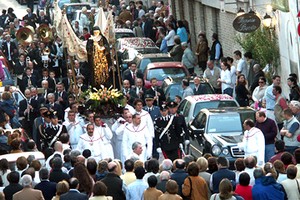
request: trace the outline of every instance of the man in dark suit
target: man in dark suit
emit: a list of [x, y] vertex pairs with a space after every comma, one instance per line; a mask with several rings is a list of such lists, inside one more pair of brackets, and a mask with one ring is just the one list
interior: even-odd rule
[[5, 195], [5, 199], [7, 200], [11, 200], [13, 199], [13, 195], [18, 192], [22, 190], [24, 188], [19, 184], [20, 174], [16, 171], [11, 171], [7, 176], [8, 182], [9, 180], [9, 185], [4, 188], [3, 191]]
[[71, 69], [69, 69], [67, 73], [67, 77], [64, 77], [62, 80], [63, 85], [64, 83], [64, 87], [66, 91], [69, 91], [70, 86], [73, 81], [73, 74]]
[[130, 102], [132, 102], [133, 103], [135, 99], [142, 99], [144, 102], [145, 92], [146, 94], [146, 89], [147, 88], [143, 87], [143, 80], [141, 78], [137, 78], [135, 84], [136, 85], [131, 86], [130, 93], [129, 91], [130, 97]]
[[68, 95], [66, 91], [64, 91], [64, 86], [62, 82], [58, 82], [60, 83], [57, 83], [56, 88], [55, 97], [56, 103], [60, 104], [61, 105], [63, 110], [65, 110], [68, 106]]
[[[26, 10], [28, 14], [27, 14], [23, 17], [23, 21], [25, 21], [26, 25], [32, 26], [35, 30], [36, 29], [36, 25], [38, 18], [36, 15], [36, 14], [33, 13], [31, 8], [27, 8]], [[33, 0], [29, 0], [27, 1], [31, 1]]]
[[253, 93], [254, 89], [259, 85], [259, 78], [261, 77], [265, 77], [265, 75], [261, 68], [259, 64], [255, 64], [253, 67], [254, 74], [253, 81], [252, 83], [248, 83], [249, 85], [251, 84], [250, 88], [250, 92]]
[[[107, 195], [113, 197], [113, 199], [124, 200], [126, 199], [125, 193], [124, 193], [122, 184], [123, 186], [122, 180], [118, 174], [117, 164], [115, 162], [112, 162], [108, 163], [108, 174], [101, 180], [107, 187]], [[63, 200], [62, 198], [61, 200]]]
[[45, 67], [42, 71], [42, 77], [43, 75], [42, 79], [38, 81], [39, 88], [40, 87], [42, 87], [42, 82], [43, 80], [47, 80], [48, 82], [48, 88], [52, 91], [50, 92], [54, 92], [56, 88], [55, 82], [54, 81], [49, 75], [49, 70], [46, 68]]
[[56, 194], [56, 184], [55, 182], [51, 182], [47, 179], [49, 179], [49, 172], [47, 168], [42, 168], [39, 172], [39, 177], [41, 181], [41, 182], [36, 185], [34, 189], [41, 190], [45, 200], [51, 200]]
[[130, 83], [130, 85], [135, 85], [136, 78], [141, 78], [143, 81], [143, 73], [139, 70], [137, 70], [137, 66], [136, 63], [132, 62], [133, 63], [129, 63], [129, 67], [130, 66], [127, 70], [124, 71], [123, 76], [123, 80], [128, 80]]
[[22, 122], [21, 122], [23, 127], [28, 135], [31, 137], [32, 137], [32, 125], [34, 121], [34, 120], [37, 116], [38, 104], [38, 102], [33, 99], [31, 99], [31, 93], [30, 89], [26, 89], [24, 94], [25, 94], [26, 99], [21, 100], [19, 106], [19, 117], [23, 117]]
[[40, 25], [45, 24], [49, 26], [51, 24], [51, 20], [49, 16], [47, 16], [44, 10], [40, 10], [38, 20], [37, 24], [38, 23]]
[[54, 93], [54, 90], [50, 88], [49, 89], [49, 84], [47, 80], [42, 80], [42, 84], [43, 92], [41, 95], [42, 101], [42, 103], [49, 103], [48, 98], [48, 94], [53, 93]]
[[[70, 178], [69, 174], [66, 173], [62, 171], [63, 163], [61, 156], [59, 154], [55, 154], [52, 160], [51, 165], [52, 169], [50, 173], [49, 180], [50, 181], [58, 183], [63, 180], [68, 181], [69, 181]], [[73, 198], [63, 198], [69, 200]], [[62, 199], [62, 196], [59, 198]], [[71, 187], [70, 188], [71, 190]]]
[[70, 189], [69, 192], [66, 193], [61, 195], [60, 198], [60, 200], [70, 200], [74, 199], [79, 200], [88, 200], [88, 196], [85, 194], [83, 194], [78, 191], [79, 187], [79, 182], [77, 178], [71, 178], [69, 182]]
[[152, 78], [150, 81], [151, 85], [151, 89], [150, 87], [146, 92], [146, 94], [149, 94], [153, 96], [154, 98], [154, 105], [159, 106], [161, 106], [166, 99], [164, 93], [162, 89], [157, 86], [157, 80], [156, 78]]
[[18, 52], [18, 51], [17, 47], [15, 43], [11, 41], [11, 37], [9, 34], [5, 36], [5, 42], [2, 43], [2, 51], [7, 59], [9, 63], [9, 69], [12, 69], [13, 63], [13, 61], [17, 58]]
[[23, 76], [22, 79], [20, 87], [20, 89], [24, 94], [24, 92], [27, 86], [28, 87], [36, 87], [37, 85], [36, 77], [31, 74], [31, 70], [27, 67], [25, 70], [26, 76]]
[[22, 78], [22, 74], [23, 74], [26, 67], [25, 59], [25, 55], [24, 54], [20, 54], [19, 57], [18, 61], [15, 62], [14, 69], [14, 73], [17, 77], [17, 85], [20, 85], [21, 83]]
[[207, 94], [208, 92], [206, 87], [205, 84], [201, 84], [201, 81], [199, 77], [197, 75], [194, 79], [194, 86], [193, 91], [194, 95]]

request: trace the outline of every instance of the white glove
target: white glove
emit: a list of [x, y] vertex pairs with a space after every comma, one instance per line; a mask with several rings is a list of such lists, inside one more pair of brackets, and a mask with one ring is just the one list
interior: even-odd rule
[[185, 140], [184, 142], [185, 146], [189, 145], [190, 143], [190, 141], [189, 140]]
[[158, 154], [162, 153], [162, 149], [160, 147], [156, 149], [157, 153], [160, 153]]

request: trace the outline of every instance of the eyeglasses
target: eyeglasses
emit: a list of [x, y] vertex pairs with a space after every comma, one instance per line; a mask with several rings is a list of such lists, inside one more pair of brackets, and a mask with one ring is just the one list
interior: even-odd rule
[[257, 83], [265, 83], [261, 81], [259, 82]]

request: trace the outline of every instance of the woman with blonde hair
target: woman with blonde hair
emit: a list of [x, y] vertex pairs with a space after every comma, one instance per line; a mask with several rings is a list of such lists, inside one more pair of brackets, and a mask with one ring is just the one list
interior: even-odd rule
[[64, 181], [60, 181], [56, 186], [56, 196], [51, 199], [53, 200], [59, 200], [61, 195], [67, 193], [69, 190], [69, 185], [67, 181], [63, 180]]
[[[203, 178], [206, 182], [208, 186], [209, 185], [211, 176], [211, 174], [207, 172], [208, 167], [208, 163], [207, 159], [203, 157], [199, 157], [196, 162], [199, 166], [199, 176]], [[210, 198], [211, 194], [211, 193], [209, 189], [208, 191], [208, 195]]]
[[219, 185], [219, 193], [215, 194], [212, 195], [210, 199], [211, 200], [236, 200], [236, 199], [233, 195], [233, 187], [229, 179], [226, 178], [222, 180]]

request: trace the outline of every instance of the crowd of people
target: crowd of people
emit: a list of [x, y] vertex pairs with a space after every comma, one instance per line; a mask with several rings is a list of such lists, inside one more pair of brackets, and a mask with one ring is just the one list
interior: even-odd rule
[[[132, 29], [136, 37], [150, 37], [163, 53], [169, 53], [174, 60], [182, 63], [194, 77], [195, 88], [190, 88], [188, 79], [182, 80], [183, 96], [176, 96], [175, 101], [166, 102], [166, 97], [156, 78], [150, 79], [151, 87], [147, 89], [144, 85], [143, 75], [134, 62], [130, 63], [128, 69], [123, 72], [121, 90], [127, 102], [117, 119], [109, 118], [103, 114], [84, 110], [79, 96], [87, 90], [93, 80], [86, 62], [74, 61], [74, 71], [70, 66], [71, 59], [63, 49], [61, 39], [56, 36], [52, 42], [33, 41], [27, 46], [17, 40], [16, 32], [24, 25], [31, 25], [34, 29], [43, 24], [51, 26], [50, 12], [41, 10], [34, 14], [32, 4], [20, 23], [12, 8], [3, 11], [0, 17], [1, 53], [3, 57], [0, 63], [8, 67], [17, 87], [24, 93], [25, 99], [17, 104], [16, 89], [6, 85], [0, 101], [0, 124], [1, 128], [0, 143], [1, 154], [32, 152], [44, 152], [45, 162], [32, 156], [27, 157], [21, 156], [16, 159], [16, 169], [12, 170], [7, 159], [0, 159], [1, 190], [0, 199], [95, 199], [143, 199], [147, 200], [182, 199], [230, 199], [300, 199], [298, 178], [300, 178], [299, 119], [300, 107], [297, 74], [291, 74], [287, 81], [291, 91], [288, 98], [282, 96], [281, 77], [268, 70], [264, 70], [255, 60], [250, 52], [245, 52], [244, 59], [240, 50], [235, 51], [232, 57], [224, 57], [222, 47], [217, 34], [213, 34], [210, 48], [205, 32], [199, 32], [197, 44], [191, 44], [188, 24], [186, 20], [176, 20], [169, 12], [169, 7], [162, 1], [153, 1], [152, 6], [147, 8], [142, 1], [130, 2], [128, 6], [124, 1], [112, 1], [108, 8], [113, 10], [116, 26]], [[215, 157], [208, 153], [198, 158], [185, 154], [185, 149], [189, 144], [189, 134], [184, 117], [176, 112], [182, 98], [192, 95], [202, 94], [200, 85], [201, 75], [211, 84], [217, 94], [222, 93], [234, 97], [241, 106], [251, 106], [257, 110], [255, 123], [248, 118], [243, 124], [245, 132], [243, 142], [238, 144], [239, 148], [245, 152], [245, 157], [237, 159], [232, 165], [225, 156]], [[83, 7], [81, 20], [74, 23], [73, 29], [81, 40], [88, 40], [91, 35], [96, 14], [94, 8], [89, 15], [87, 9]], [[266, 76], [272, 76], [272, 84], [268, 86]], [[0, 79], [4, 80], [4, 73], [0, 67]]]

